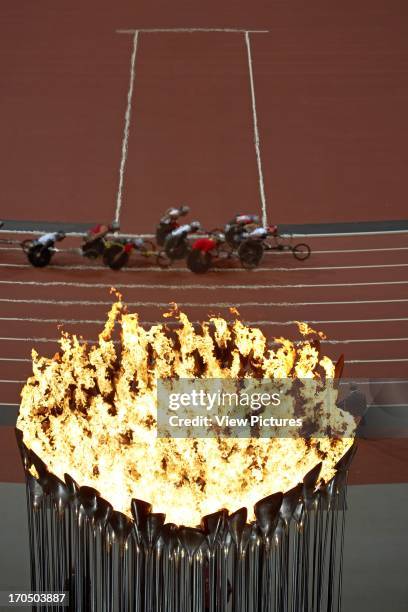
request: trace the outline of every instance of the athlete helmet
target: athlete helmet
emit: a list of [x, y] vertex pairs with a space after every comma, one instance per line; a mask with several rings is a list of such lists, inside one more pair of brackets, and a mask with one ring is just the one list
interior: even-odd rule
[[192, 221], [190, 225], [190, 230], [194, 232], [194, 231], [198, 231], [201, 227], [201, 223], [197, 221]]
[[225, 236], [223, 232], [221, 231], [217, 231], [213, 232], [210, 232], [209, 237], [214, 240], [218, 243], [222, 243], [226, 241]]

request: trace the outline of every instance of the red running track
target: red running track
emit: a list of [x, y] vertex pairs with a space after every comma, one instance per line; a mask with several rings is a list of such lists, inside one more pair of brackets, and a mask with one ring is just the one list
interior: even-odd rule
[[[326, 2], [267, 2], [255, 0], [232, 3], [210, 0], [205, 3], [151, 1], [108, 3], [92, 0], [82, 3], [44, 1], [40, 4], [20, 2], [3, 6], [0, 27], [0, 70], [2, 77], [1, 156], [3, 216], [19, 220], [90, 222], [111, 219], [115, 213], [132, 39], [115, 33], [116, 28], [149, 27], [234, 27], [269, 29], [270, 33], [252, 38], [253, 64], [269, 222], [296, 223], [404, 218], [408, 191], [406, 176], [407, 21], [402, 7], [386, 0], [360, 0], [328, 7]], [[408, 240], [405, 234], [370, 237], [310, 238], [314, 254], [306, 264], [299, 264], [286, 255], [268, 255], [261, 271], [218, 271], [198, 280], [185, 271], [125, 271], [116, 275], [105, 270], [69, 269], [79, 263], [61, 255], [49, 269], [37, 272], [25, 266], [18, 251], [0, 252], [1, 403], [18, 403], [21, 382], [29, 372], [29, 356], [32, 345], [49, 356], [55, 351], [56, 320], [103, 321], [108, 307], [110, 285], [118, 285], [146, 321], [156, 321], [169, 300], [179, 302], [195, 321], [212, 312], [228, 313], [224, 304], [238, 305], [244, 319], [263, 322], [266, 334], [296, 336], [293, 320], [312, 320], [333, 342], [324, 347], [333, 358], [344, 351], [347, 376], [407, 377]], [[254, 148], [247, 60], [243, 35], [210, 34], [142, 35], [137, 55], [135, 89], [121, 216], [124, 231], [150, 232], [161, 211], [169, 205], [186, 201], [208, 228], [223, 222], [239, 210], [259, 210], [258, 179]], [[364, 442], [353, 466], [352, 482], [407, 481], [407, 450], [405, 442]], [[0, 480], [22, 479], [11, 428], [0, 428]], [[99, 323], [64, 323], [66, 328], [95, 338]]]
[[[208, 0], [204, 3], [175, 0], [104, 2], [93, 0], [75, 4], [69, 1], [3, 2], [0, 26], [0, 72], [2, 76], [1, 151], [3, 213], [7, 218], [83, 222], [112, 219], [115, 208], [132, 47], [131, 36], [114, 33], [119, 28], [231, 27], [265, 29], [270, 33], [252, 36], [252, 56], [268, 212], [270, 223], [324, 222], [404, 218], [408, 192], [406, 177], [406, 101], [408, 92], [406, 7], [388, 0], [358, 0], [328, 6], [324, 0], [279, 2]], [[148, 232], [163, 209], [180, 201], [190, 204], [208, 227], [241, 210], [258, 209], [259, 205], [247, 57], [243, 35], [222, 33], [172, 34], [141, 34], [137, 54], [122, 220], [125, 231]]]
[[[344, 377], [394, 378], [408, 379], [408, 321], [406, 306], [408, 302], [408, 236], [404, 234], [355, 237], [307, 238], [314, 252], [307, 262], [298, 262], [289, 254], [267, 254], [259, 270], [248, 272], [238, 267], [212, 271], [204, 276], [194, 276], [179, 263], [169, 270], [161, 270], [144, 262], [140, 268], [135, 256], [128, 269], [115, 273], [65, 253], [56, 254], [52, 267], [36, 271], [25, 263], [20, 252], [1, 250], [0, 346], [2, 365], [0, 393], [2, 404], [17, 404], [22, 383], [30, 373], [30, 351], [34, 345], [40, 353], [51, 356], [57, 349], [58, 325], [91, 340], [96, 338], [111, 303], [109, 288], [114, 285], [123, 292], [125, 299], [146, 323], [160, 321], [170, 301], [176, 301], [192, 320], [199, 321], [214, 313], [230, 317], [228, 305], [236, 306], [244, 320], [260, 326], [270, 339], [281, 335], [295, 339], [299, 337], [295, 320], [307, 320], [328, 336], [323, 350], [334, 359], [344, 353], [346, 361]], [[363, 440], [351, 473], [351, 482], [360, 483], [408, 481], [408, 445], [406, 440]], [[21, 471], [17, 460], [12, 428], [2, 427], [0, 431], [2, 442], [0, 480], [21, 480]], [[401, 391], [406, 399], [406, 386]]]

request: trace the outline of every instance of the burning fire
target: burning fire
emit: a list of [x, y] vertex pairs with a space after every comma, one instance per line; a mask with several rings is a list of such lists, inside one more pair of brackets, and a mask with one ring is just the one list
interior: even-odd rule
[[[293, 487], [319, 462], [323, 462], [321, 477], [327, 481], [334, 475], [334, 466], [352, 444], [352, 438], [315, 438], [309, 441], [302, 438], [203, 438], [156, 438], [156, 382], [158, 378], [307, 378], [319, 380], [334, 378], [335, 366], [329, 357], [321, 356], [317, 334], [306, 325], [299, 327], [305, 338], [297, 344], [283, 338], [276, 338], [272, 349], [260, 329], [246, 326], [238, 317], [231, 323], [220, 317], [211, 317], [196, 330], [186, 315], [174, 309], [170, 315], [176, 318], [176, 327], [171, 330], [165, 322], [146, 329], [139, 323], [138, 315], [129, 313], [119, 298], [112, 307], [98, 343], [90, 346], [77, 337], [63, 332], [60, 342], [60, 351], [51, 359], [39, 356], [33, 349], [33, 373], [22, 390], [22, 399], [17, 426], [23, 431], [24, 441], [47, 465], [49, 470], [61, 478], [68, 472], [80, 485], [94, 486], [117, 510], [130, 514], [131, 498], [143, 499], [152, 503], [154, 512], [165, 512], [168, 521], [193, 526], [198, 524], [203, 516], [224, 507], [231, 511], [247, 506], [251, 519], [253, 505], [260, 499], [277, 491], [285, 491]], [[116, 327], [119, 329], [119, 342], [114, 340]]]

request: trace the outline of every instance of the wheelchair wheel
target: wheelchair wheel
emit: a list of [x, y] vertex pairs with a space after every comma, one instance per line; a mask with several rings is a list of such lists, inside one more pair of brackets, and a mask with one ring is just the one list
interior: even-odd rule
[[24, 239], [26, 240], [22, 241], [20, 245], [23, 251], [28, 255], [28, 254], [30, 250], [33, 246], [34, 242], [32, 239]]
[[246, 240], [239, 245], [238, 253], [242, 266], [247, 269], [252, 269], [258, 266], [263, 256], [264, 250], [262, 243], [254, 240]]
[[211, 266], [212, 262], [212, 256], [209, 252], [205, 252], [198, 249], [192, 249], [189, 253], [186, 260], [187, 266], [192, 272], [198, 274], [202, 274], [208, 271]]
[[108, 266], [114, 270], [119, 270], [128, 263], [129, 259], [129, 254], [124, 250], [123, 245], [114, 243], [106, 248], [103, 256], [103, 260], [104, 264]]
[[242, 229], [239, 229], [234, 225], [230, 227], [226, 226], [225, 231], [225, 237], [227, 244], [233, 248], [237, 248], [239, 245], [241, 241]]
[[27, 255], [29, 262], [35, 267], [46, 267], [50, 262], [52, 255], [52, 253], [50, 249], [40, 244], [32, 246], [28, 251]]
[[95, 259], [104, 254], [105, 248], [105, 242], [102, 238], [90, 241], [82, 245], [82, 255], [90, 259]]
[[180, 242], [173, 245], [173, 244], [169, 243], [165, 244], [164, 249], [166, 254], [169, 259], [173, 260], [177, 260], [184, 259], [187, 255], [190, 249], [188, 241], [185, 239]]
[[97, 259], [100, 255], [101, 254], [97, 250], [93, 248], [85, 249], [82, 246], [81, 253], [81, 254], [89, 259]]
[[310, 248], [307, 244], [303, 243], [300, 243], [294, 246], [292, 251], [295, 258], [299, 260], [305, 260], [309, 257], [311, 253], [311, 249]]
[[169, 258], [164, 250], [162, 250], [157, 253], [157, 259], [156, 259], [158, 266], [159, 266], [164, 269], [170, 267], [172, 260]]

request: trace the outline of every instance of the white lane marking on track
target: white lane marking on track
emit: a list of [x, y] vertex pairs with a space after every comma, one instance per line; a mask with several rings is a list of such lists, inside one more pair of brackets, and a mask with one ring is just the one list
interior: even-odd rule
[[[33, 304], [55, 305], [68, 306], [74, 305], [89, 306], [101, 305], [106, 306], [112, 306], [113, 302], [111, 301], [98, 301], [76, 300], [57, 300], [51, 299], [47, 300], [37, 299], [28, 299], [6, 298], [0, 298], [0, 303], [10, 303]], [[127, 305], [155, 305], [160, 306], [160, 304], [155, 302], [136, 302], [132, 303], [126, 302]], [[163, 303], [163, 307], [168, 307], [170, 303]]]
[[[17, 317], [0, 317], [0, 321], [19, 322], [57, 323], [58, 324], [99, 324], [103, 325], [106, 321], [105, 320], [91, 319], [73, 319], [51, 318]], [[302, 322], [310, 324], [339, 324], [362, 323], [375, 323], [398, 322], [404, 322], [408, 321], [408, 317], [403, 317], [399, 318], [384, 318], [332, 320], [318, 320], [302, 319]], [[249, 325], [266, 325], [287, 326], [297, 324], [298, 320], [281, 321], [265, 320], [247, 321], [243, 318], [243, 322]], [[199, 324], [199, 321], [194, 321], [193, 324]], [[145, 322], [149, 324], [154, 324], [154, 322]]]
[[102, 320], [90, 319], [72, 319], [50, 318], [44, 318], [22, 317], [0, 317], [0, 321], [19, 322], [25, 322], [46, 323], [69, 324], [98, 324], [103, 325], [106, 321]]
[[[408, 318], [395, 318], [361, 319], [330, 320], [311, 320], [302, 318], [302, 322], [310, 324], [338, 324], [361, 323], [372, 323], [395, 322], [403, 322], [408, 321]], [[299, 321], [295, 320], [282, 322], [276, 321], [262, 320], [258, 320], [260, 321], [249, 322], [249, 324], [268, 325], [290, 325], [295, 324]]]
[[[408, 341], [408, 337], [401, 337], [399, 338], [375, 338], [328, 340], [319, 340], [323, 344], [341, 344], [364, 343], [399, 342], [404, 342]], [[52, 342], [58, 342], [60, 339], [44, 338], [33, 338], [11, 337], [0, 337], [0, 341], [9, 341]], [[158, 322], [146, 321], [140, 326], [149, 326], [158, 325]], [[165, 325], [175, 325], [180, 324], [177, 322], [167, 321]], [[83, 339], [84, 342], [93, 343], [98, 343], [94, 340]], [[254, 326], [258, 322], [247, 322], [247, 325]], [[194, 325], [199, 325], [200, 323], [196, 321], [189, 322]], [[270, 344], [280, 345], [280, 342], [271, 342]], [[300, 341], [294, 341], [295, 344], [303, 341], [299, 340]]]
[[[394, 380], [365, 380], [357, 382], [360, 385], [387, 385], [391, 384], [394, 385], [398, 385], [402, 384], [404, 385], [408, 384], [408, 380], [404, 379], [396, 379]], [[4, 357], [0, 357], [0, 361], [7, 362], [23, 362], [32, 363], [32, 358], [20, 358]], [[0, 406], [5, 405], [14, 405], [18, 406], [20, 404], [14, 404], [4, 403], [0, 402]], [[341, 381], [340, 385], [347, 385], [350, 383]]]
[[143, 284], [139, 283], [135, 284], [119, 283], [85, 283], [62, 281], [22, 281], [0, 280], [0, 284], [7, 285], [18, 285], [44, 287], [61, 286], [83, 288], [94, 288], [111, 289], [113, 284], [117, 289], [161, 289], [184, 290], [197, 290], [215, 291], [233, 289], [257, 290], [270, 289], [297, 288], [309, 288], [367, 286], [406, 285], [408, 281], [377, 281], [373, 282], [339, 283], [305, 284], [289, 284], [285, 285], [277, 284], [221, 285], [210, 284], [206, 285], [194, 284], [190, 285], [184, 284], [180, 285], [172, 284]]
[[[346, 253], [371, 253], [393, 251], [404, 251], [408, 250], [408, 247], [386, 247], [384, 248], [350, 249], [342, 249], [320, 250], [313, 250], [312, 253], [313, 255], [320, 254], [328, 254], [335, 253], [333, 254]], [[287, 256], [291, 254], [286, 251], [266, 251], [265, 255], [272, 255]], [[15, 251], [22, 252], [21, 247], [4, 247], [0, 245], [0, 251]], [[71, 249], [59, 249], [59, 253], [71, 253]]]
[[[408, 302], [408, 298], [395, 298], [397, 299], [374, 300], [325, 301], [301, 302], [234, 302], [234, 307], [289, 307], [308, 306], [331, 305], [379, 304], [396, 303], [404, 303]], [[0, 303], [52, 305], [56, 305], [65, 307], [73, 305], [86, 306], [112, 306], [113, 301], [93, 300], [72, 300], [38, 299], [0, 298]], [[177, 301], [178, 306], [183, 307], [212, 308], [230, 308], [232, 303], [222, 302], [202, 303]], [[130, 301], [123, 301], [127, 306], [138, 307], [150, 307], [169, 308], [170, 302]]]
[[207, 33], [213, 32], [228, 33], [244, 33], [248, 32], [253, 33], [269, 33], [269, 30], [257, 30], [237, 28], [199, 28], [192, 27], [190, 28], [139, 28], [138, 30], [130, 29], [120, 29], [116, 30], [117, 33], [122, 34], [133, 34], [137, 31], [147, 33], [196, 33], [200, 32]]
[[[381, 407], [382, 408], [387, 407], [385, 408], [402, 407], [407, 407], [407, 404], [391, 404], [385, 403], [387, 404], [369, 404], [370, 409], [371, 408], [377, 408]], [[11, 403], [0, 403], [0, 407], [3, 406], [8, 408], [9, 407], [17, 407], [21, 406], [17, 403], [13, 403], [9, 402]], [[25, 381], [17, 381], [11, 380], [5, 381], [0, 380], [0, 382], [7, 382], [12, 383], [21, 384], [21, 382], [27, 382]]]
[[[359, 385], [380, 385], [394, 384], [392, 385], [401, 384], [408, 384], [408, 380], [406, 379], [398, 379], [390, 380], [386, 379], [382, 380], [375, 380], [370, 379], [366, 380], [358, 380], [358, 384]], [[340, 386], [347, 386], [349, 385], [351, 381], [342, 381], [342, 380], [339, 382]], [[353, 382], [357, 382], [357, 381], [353, 381]]]
[[[408, 263], [399, 263], [395, 264], [380, 264], [358, 265], [334, 266], [324, 266], [312, 267], [308, 266], [296, 267], [284, 267], [262, 268], [257, 268], [249, 272], [258, 272], [276, 271], [280, 272], [301, 271], [311, 271], [334, 270], [368, 269], [385, 268], [389, 268], [408, 267]], [[237, 271], [247, 272], [249, 271], [239, 268], [235, 268], [232, 270]], [[228, 272], [228, 269], [216, 269], [220, 272]], [[166, 270], [171, 270], [171, 268]]]
[[[390, 251], [403, 251], [408, 250], [408, 247], [383, 247], [385, 248], [349, 249], [343, 249], [321, 250], [313, 250], [312, 253], [313, 254], [348, 253], [366, 253]], [[285, 252], [281, 251], [268, 251], [267, 254], [285, 254]]]
[[309, 234], [301, 233], [281, 234], [282, 237], [308, 238], [343, 237], [366, 236], [388, 235], [395, 234], [408, 234], [408, 229], [403, 229], [401, 230], [388, 230], [352, 232], [344, 232], [322, 233], [315, 233]]
[[342, 344], [363, 343], [398, 342], [404, 342], [408, 341], [408, 337], [397, 337], [395, 338], [373, 338], [353, 339], [331, 340], [321, 340], [321, 343], [328, 344]]
[[[375, 363], [395, 363], [408, 362], [408, 358], [392, 358], [388, 359], [366, 359], [350, 360], [346, 360], [346, 364], [351, 364], [370, 363], [374, 364]], [[36, 341], [55, 342], [54, 340], [50, 339], [31, 339]], [[25, 340], [20, 338], [11, 338], [11, 340]], [[25, 383], [27, 381], [23, 380], [25, 381], [20, 381]], [[6, 381], [0, 381], [1, 383]]]
[[[388, 230], [368, 232], [322, 233], [298, 234], [294, 233], [288, 234], [281, 234], [281, 238], [305, 238], [309, 239], [318, 238], [357, 237], [402, 234], [408, 234], [408, 229], [402, 230]], [[39, 231], [41, 230], [0, 229], [0, 234], [17, 234], [38, 235], [42, 233], [46, 233], [47, 230]], [[154, 238], [156, 235], [149, 233], [140, 233], [136, 234], [124, 233], [119, 233], [117, 237], [130, 238], [144, 237], [147, 238]], [[66, 232], [66, 236], [75, 237], [84, 237], [86, 232]]]
[[[387, 231], [365, 232], [337, 233], [303, 234], [282, 234], [281, 238], [305, 238], [309, 240], [315, 238], [326, 238], [349, 237], [379, 236], [384, 235], [403, 234], [407, 234], [408, 230], [385, 230]], [[46, 232], [47, 230], [4, 230], [0, 229], [0, 234], [33, 235], [38, 235]], [[140, 233], [136, 234], [124, 233], [118, 233], [117, 237], [134, 239], [139, 237], [153, 239], [156, 235], [149, 233]], [[66, 236], [71, 237], [83, 237], [87, 234], [84, 232], [66, 232]]]
[[262, 167], [260, 141], [257, 113], [253, 67], [251, 47], [250, 34], [247, 30], [245, 33], [245, 40], [247, 52], [250, 87], [252, 108], [252, 112], [254, 136], [254, 143], [257, 163], [259, 186], [259, 193], [261, 201], [262, 219], [262, 223], [265, 228], [267, 225], [267, 219], [266, 202], [264, 181]]
[[22, 384], [28, 382], [25, 380], [14, 380], [4, 379], [0, 379], [0, 383], [5, 383], [18, 384]]
[[[48, 231], [47, 229], [41, 230], [31, 230], [27, 229], [23, 230], [15, 229], [16, 230], [9, 229], [5, 230], [0, 228], [0, 234], [6, 234], [25, 235], [23, 234], [32, 235], [38, 235], [46, 233]], [[139, 237], [148, 238], [155, 238], [154, 234], [148, 234], [144, 233], [134, 234], [119, 233], [115, 234], [118, 238], [135, 238]], [[72, 231], [74, 232], [65, 232], [66, 237], [82, 237], [82, 238], [86, 236], [86, 232]], [[66, 249], [61, 249], [62, 253], [66, 251]]]
[[59, 339], [46, 338], [36, 337], [29, 337], [25, 338], [19, 337], [0, 337], [0, 341], [17, 341], [38, 342], [58, 342]]
[[[16, 341], [29, 342], [52, 343], [57, 343], [62, 339], [60, 338], [56, 338], [34, 337], [29, 337], [25, 338], [19, 337], [9, 337], [5, 336], [7, 337], [0, 337], [0, 341]], [[85, 343], [86, 342], [89, 344], [96, 343], [96, 341], [88, 340], [83, 339]]]
[[402, 404], [391, 404], [387, 403], [381, 404], [382, 403], [378, 404], [369, 404], [368, 407], [373, 408], [398, 408], [400, 407], [407, 408], [408, 404], [408, 403]]
[[396, 358], [392, 359], [379, 359], [347, 360], [346, 363], [348, 364], [369, 363], [385, 363], [404, 362], [408, 362], [408, 358]]
[[[324, 266], [312, 267], [308, 266], [296, 267], [260, 267], [252, 270], [248, 270], [241, 268], [213, 268], [209, 270], [207, 274], [218, 273], [240, 273], [249, 274], [265, 272], [290, 272], [317, 271], [371, 269], [396, 268], [408, 267], [408, 263], [397, 263], [395, 264], [380, 264], [358, 265], [334, 266]], [[192, 274], [188, 268], [164, 268], [153, 266], [144, 268], [130, 267], [123, 267], [123, 272], [149, 273], [154, 272], [161, 272], [167, 274], [174, 272]], [[70, 271], [78, 270], [81, 271], [110, 271], [106, 267], [102, 266], [62, 265], [51, 265], [46, 268]], [[4, 263], [0, 263], [0, 267], [6, 268], [32, 269], [31, 264]]]
[[134, 87], [135, 73], [135, 67], [138, 43], [139, 33], [136, 29], [133, 36], [133, 44], [130, 65], [129, 87], [127, 97], [127, 105], [125, 115], [125, 119], [122, 146], [121, 158], [119, 170], [119, 181], [114, 221], [120, 222], [120, 216], [122, 204], [123, 190], [125, 170], [128, 152], [128, 144], [131, 119], [132, 101]]

